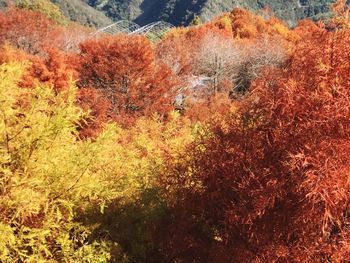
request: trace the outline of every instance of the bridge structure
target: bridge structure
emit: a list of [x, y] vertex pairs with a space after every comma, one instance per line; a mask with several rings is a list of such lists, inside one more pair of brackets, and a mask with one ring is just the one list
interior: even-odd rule
[[167, 22], [161, 21], [153, 22], [144, 26], [140, 26], [133, 22], [126, 20], [121, 20], [114, 23], [103, 28], [98, 29], [93, 35], [96, 36], [103, 34], [115, 35], [119, 34], [138, 35], [142, 35], [148, 38], [152, 41], [155, 42], [159, 40], [170, 30], [175, 27], [173, 25]]

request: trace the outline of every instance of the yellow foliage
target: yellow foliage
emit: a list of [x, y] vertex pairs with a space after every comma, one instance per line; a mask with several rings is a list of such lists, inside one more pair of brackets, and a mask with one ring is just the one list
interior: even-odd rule
[[5, 262], [17, 260], [28, 262], [42, 262], [62, 260], [66, 262], [107, 262], [110, 258], [110, 244], [108, 240], [89, 241], [89, 237], [97, 226], [93, 224], [84, 224], [78, 220], [79, 215], [97, 207], [102, 214], [108, 208], [109, 203], [117, 201], [121, 205], [137, 201], [143, 191], [155, 187], [157, 176], [162, 170], [165, 164], [165, 156], [174, 157], [190, 142], [194, 140], [194, 132], [189, 122], [174, 113], [170, 121], [166, 125], [156, 119], [140, 119], [131, 130], [125, 130], [109, 124], [96, 140], [78, 140], [76, 125], [85, 113], [75, 105], [75, 87], [56, 94], [50, 87], [39, 85], [30, 89], [19, 88], [17, 84], [26, 65], [16, 63], [0, 65], [0, 141], [0, 261]]
[[284, 25], [280, 23], [275, 23], [272, 27], [275, 32], [280, 35], [285, 39], [288, 39], [290, 32], [290, 31], [287, 26]]
[[166, 33], [166, 38], [173, 39], [175, 39], [186, 34], [188, 31], [189, 33], [189, 28], [187, 27], [178, 27], [180, 28], [175, 28], [170, 30], [170, 31]]

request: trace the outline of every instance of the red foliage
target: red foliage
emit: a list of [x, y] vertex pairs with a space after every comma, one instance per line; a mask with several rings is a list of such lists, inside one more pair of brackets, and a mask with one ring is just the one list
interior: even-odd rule
[[220, 93], [210, 96], [206, 100], [196, 101], [189, 101], [185, 111], [186, 116], [193, 121], [199, 121], [204, 123], [214, 118], [219, 118], [229, 113], [231, 104], [231, 100], [227, 93]]
[[76, 68], [79, 75], [78, 87], [83, 88], [94, 88], [100, 90], [109, 100], [113, 106], [113, 110], [115, 115], [119, 116], [122, 121], [143, 115], [149, 115], [155, 113], [165, 116], [171, 107], [173, 98], [173, 94], [176, 84], [170, 70], [166, 67], [156, 63], [154, 52], [150, 43], [146, 38], [139, 36], [127, 36], [122, 35], [114, 37], [105, 37], [95, 40], [87, 41], [81, 44], [81, 53], [76, 59]]
[[0, 11], [0, 45], [7, 43], [11, 44], [14, 47], [23, 50], [28, 53], [33, 54], [38, 54], [42, 52], [42, 47], [53, 44], [55, 27], [52, 21], [47, 18], [44, 14], [25, 10], [11, 9], [4, 11]]
[[[156, 56], [159, 61], [169, 66], [173, 73], [178, 76], [185, 76], [190, 73], [193, 69], [193, 65], [191, 47], [190, 43], [188, 42], [186, 38], [182, 36], [176, 37], [168, 37], [158, 43], [156, 47]], [[184, 45], [184, 41], [186, 41], [187, 45]]]
[[68, 26], [60, 26], [41, 13], [27, 10], [11, 8], [9, 9], [0, 11], [0, 46], [6, 43], [16, 48], [24, 51], [29, 54], [39, 55], [43, 56], [47, 54], [45, 49], [57, 49], [66, 52], [79, 52], [79, 43], [89, 37], [91, 30], [82, 26], [75, 24], [71, 24]]
[[28, 70], [25, 74], [22, 81], [21, 85], [24, 87], [33, 87], [34, 82], [38, 81], [42, 83], [47, 84], [54, 88], [57, 91], [63, 90], [67, 88], [72, 84], [71, 82], [73, 74], [73, 69], [69, 65], [67, 58], [64, 54], [56, 49], [46, 49], [47, 55], [43, 57], [34, 56], [30, 58], [31, 65]]
[[20, 85], [23, 87], [29, 88], [35, 86], [36, 82], [39, 82], [51, 86], [55, 91], [59, 91], [67, 88], [71, 83], [72, 78], [73, 74], [73, 70], [69, 63], [65, 54], [56, 49], [45, 49], [46, 55], [40, 56], [36, 56], [28, 54], [21, 50], [15, 49], [9, 46], [5, 45], [5, 46], [0, 47], [0, 63], [7, 63], [13, 61], [27, 61], [26, 70], [22, 78]]
[[97, 136], [99, 132], [101, 132], [103, 128], [103, 124], [113, 119], [110, 115], [110, 111], [111, 107], [110, 103], [105, 96], [95, 89], [91, 88], [82, 88], [78, 90], [78, 103], [84, 111], [89, 112], [89, 115], [80, 122], [80, 136], [83, 138], [92, 138]]
[[170, 228], [166, 250], [174, 261], [189, 262], [348, 262], [350, 258], [350, 185], [349, 181], [350, 167], [350, 95], [349, 91], [350, 53], [348, 46], [350, 39], [350, 31], [327, 32], [320, 29], [317, 34], [303, 43], [299, 43], [286, 69], [269, 71], [253, 84], [251, 94], [237, 104], [237, 112], [214, 122], [211, 127], [211, 133], [191, 148], [180, 164], [176, 163], [170, 173], [179, 176], [163, 178], [168, 193], [171, 188], [175, 198], [168, 201], [173, 208], [174, 223]]

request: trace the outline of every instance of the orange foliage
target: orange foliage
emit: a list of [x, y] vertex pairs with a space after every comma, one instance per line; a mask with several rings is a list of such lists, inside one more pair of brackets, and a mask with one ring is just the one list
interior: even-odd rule
[[300, 41], [303, 41], [303, 38], [308, 38], [312, 37], [313, 34], [315, 34], [324, 28], [324, 24], [321, 22], [317, 23], [317, 24], [311, 20], [302, 20], [298, 22], [297, 26], [293, 31], [298, 37]]
[[79, 44], [91, 35], [91, 30], [73, 23], [66, 27], [57, 24], [48, 18], [43, 13], [20, 9], [11, 8], [9, 9], [0, 11], [0, 46], [6, 43], [16, 48], [24, 51], [29, 54], [40, 55], [46, 55], [46, 48], [54, 48], [66, 52], [79, 52]]
[[155, 113], [165, 116], [172, 106], [173, 94], [175, 90], [176, 83], [169, 69], [163, 65], [156, 63], [154, 51], [150, 43], [146, 38], [139, 36], [130, 36], [121, 35], [113, 37], [105, 37], [95, 40], [90, 40], [81, 44], [81, 53], [76, 58], [76, 67], [79, 77], [78, 86], [82, 88], [94, 88], [100, 90], [109, 100], [113, 106], [113, 110], [115, 115], [119, 116], [120, 120], [124, 122], [137, 116], [148, 115]]
[[27, 69], [22, 78], [20, 85], [23, 87], [31, 87], [35, 86], [35, 82], [39, 82], [50, 86], [57, 91], [65, 89], [71, 84], [73, 73], [73, 69], [69, 65], [66, 55], [56, 49], [46, 49], [45, 51], [47, 55], [43, 56], [36, 56], [28, 54], [23, 51], [13, 48], [9, 46], [5, 45], [5, 46], [0, 47], [0, 63], [7, 63], [13, 61], [27, 61]]
[[44, 57], [31, 57], [31, 64], [29, 69], [24, 76], [21, 85], [25, 87], [32, 87], [34, 82], [38, 81], [42, 83], [47, 84], [51, 86], [57, 91], [65, 89], [71, 84], [73, 73], [73, 69], [69, 65], [67, 58], [64, 54], [56, 49], [46, 49], [47, 55]]
[[250, 95], [236, 103], [237, 111], [214, 122], [208, 135], [188, 149], [188, 153], [170, 169], [163, 179], [169, 196], [169, 204], [173, 207], [172, 222], [164, 249], [172, 261], [194, 262], [348, 262], [350, 258], [350, 185], [349, 181], [350, 169], [350, 82], [349, 75], [350, 69], [349, 30], [330, 32], [320, 28], [316, 33], [296, 45], [295, 52], [284, 69], [267, 71], [264, 76], [253, 83]]
[[[195, 109], [186, 111], [194, 118], [200, 117], [197, 112], [207, 112], [207, 105], [213, 105], [211, 100], [217, 100], [209, 96], [219, 91], [226, 95], [235, 89], [248, 90], [251, 81], [256, 78], [264, 67], [271, 67], [280, 66], [285, 58], [300, 37], [292, 31], [280, 21], [273, 17], [267, 20], [246, 10], [235, 9], [230, 13], [222, 15], [210, 22], [200, 26], [175, 29], [168, 33], [164, 39], [157, 46], [157, 58], [168, 65], [176, 75], [181, 78], [183, 87], [182, 92], [186, 92], [186, 106]], [[193, 86], [193, 79], [203, 77], [208, 79], [203, 88], [214, 92], [203, 93], [199, 101], [194, 100], [190, 102], [188, 97], [199, 97], [197, 88]], [[203, 115], [212, 115], [208, 113]], [[210, 106], [212, 109], [217, 108]]]
[[350, 11], [350, 6], [348, 5], [347, 4], [348, 1], [344, 0], [337, 0], [332, 6], [333, 13], [336, 15], [331, 19], [331, 27], [332, 27], [337, 30], [342, 29], [349, 29], [350, 27], [350, 15], [349, 17]]
[[78, 103], [84, 111], [89, 112], [89, 116], [80, 122], [80, 136], [83, 138], [93, 138], [97, 136], [101, 132], [103, 128], [103, 124], [113, 119], [110, 111], [111, 107], [110, 103], [105, 96], [95, 89], [90, 88], [82, 88], [78, 90]]
[[13, 47], [7, 44], [0, 46], [0, 65], [4, 63], [8, 63], [12, 61], [24, 61], [29, 60], [32, 56], [21, 50], [13, 48]]
[[0, 44], [9, 43], [14, 47], [23, 50], [28, 53], [33, 54], [38, 54], [42, 52], [43, 46], [54, 44], [54, 33], [55, 27], [52, 21], [50, 20], [43, 14], [25, 10], [17, 10], [12, 8], [5, 11], [4, 10], [0, 11]]
[[215, 19], [211, 23], [215, 25], [220, 26], [221, 21], [226, 20], [231, 24], [231, 28], [232, 36], [237, 39], [255, 39], [260, 37], [265, 34], [274, 35], [278, 35], [286, 40], [290, 41], [294, 41], [295, 37], [293, 34], [283, 22], [274, 17], [271, 17], [267, 20], [260, 16], [254, 14], [244, 9], [236, 8], [232, 12], [224, 14]]
[[208, 97], [207, 100], [203, 100], [195, 102], [193, 101], [188, 102], [185, 113], [188, 118], [194, 121], [206, 122], [211, 119], [218, 118], [224, 116], [230, 112], [231, 101], [227, 93], [220, 93]]

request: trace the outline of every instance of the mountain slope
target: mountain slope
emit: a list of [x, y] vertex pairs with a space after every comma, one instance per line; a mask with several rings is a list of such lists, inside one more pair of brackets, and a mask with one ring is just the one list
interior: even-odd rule
[[[269, 8], [277, 16], [293, 26], [299, 19], [309, 17], [315, 19], [330, 15], [330, 5], [336, 0], [161, 0], [62, 0], [48, 0], [59, 6], [63, 14], [67, 17], [82, 24], [98, 27], [102, 27], [112, 23], [113, 20], [117, 21], [122, 19], [131, 20], [141, 25], [144, 25], [156, 21], [161, 20], [169, 22], [175, 25], [187, 25], [193, 20], [195, 16], [199, 16], [204, 22], [210, 20], [214, 17], [223, 12], [231, 11], [234, 7], [240, 7], [255, 11], [261, 10], [263, 8]], [[0, 0], [0, 8], [8, 0]], [[346, 1], [350, 4], [350, 0]]]
[[329, 15], [329, 6], [335, 0], [166, 0], [162, 1], [156, 0], [82, 0], [98, 10], [103, 12], [114, 20], [125, 19], [132, 20], [142, 25], [158, 20], [162, 20], [167, 21], [176, 25], [187, 25], [193, 19], [195, 15], [199, 15], [203, 21], [208, 21], [218, 14], [232, 10], [235, 7], [241, 7], [253, 10], [259, 10], [267, 6], [278, 16], [293, 25], [297, 20], [308, 17], [318, 18], [324, 15]]
[[98, 27], [102, 27], [111, 24], [113, 21], [102, 13], [88, 5], [84, 2], [80, 0], [50, 0], [54, 3], [60, 7], [61, 11], [64, 15], [72, 20], [84, 25], [86, 25]]
[[[46, 14], [50, 13], [48, 10], [57, 5], [63, 15], [73, 21], [75, 21], [83, 25], [99, 27], [102, 27], [113, 23], [111, 19], [106, 16], [101, 12], [90, 6], [81, 0], [0, 0], [0, 9], [15, 5], [21, 8], [25, 7], [32, 10], [41, 10]], [[60, 13], [58, 9], [57, 8], [57, 12]], [[33, 5], [35, 8], [32, 9]], [[51, 4], [54, 3], [55, 5]]]

